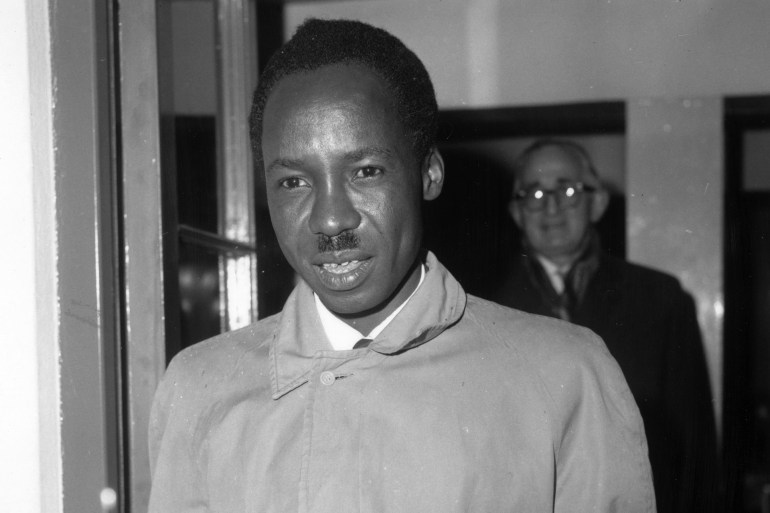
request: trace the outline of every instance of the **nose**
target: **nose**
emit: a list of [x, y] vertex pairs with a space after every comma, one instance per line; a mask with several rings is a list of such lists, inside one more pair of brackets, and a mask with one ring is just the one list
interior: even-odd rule
[[545, 201], [545, 205], [544, 210], [545, 208], [546, 213], [551, 215], [559, 213], [561, 211], [561, 207], [558, 201], [555, 193], [550, 193], [546, 195]]
[[349, 193], [342, 184], [326, 184], [315, 189], [314, 202], [309, 222], [311, 231], [317, 234], [323, 234], [329, 236], [336, 236], [343, 232], [357, 228], [361, 221], [361, 217]]

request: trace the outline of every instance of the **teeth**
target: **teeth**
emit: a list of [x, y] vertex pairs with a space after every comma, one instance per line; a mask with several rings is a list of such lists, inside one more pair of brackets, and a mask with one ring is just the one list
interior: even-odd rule
[[339, 264], [333, 263], [323, 264], [324, 270], [334, 273], [341, 274], [349, 271], [356, 268], [360, 262], [357, 260], [353, 260], [349, 261], [343, 262]]

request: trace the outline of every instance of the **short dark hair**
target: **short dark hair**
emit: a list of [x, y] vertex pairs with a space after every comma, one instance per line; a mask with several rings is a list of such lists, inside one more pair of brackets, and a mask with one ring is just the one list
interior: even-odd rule
[[558, 148], [567, 153], [572, 155], [578, 160], [584, 171], [595, 178], [597, 182], [601, 181], [590, 156], [583, 146], [571, 140], [546, 138], [548, 139], [538, 139], [531, 144], [518, 156], [513, 165], [513, 188], [515, 193], [518, 186], [518, 181], [519, 177], [528, 165], [533, 156], [543, 149], [551, 147]]
[[249, 119], [251, 143], [256, 163], [262, 164], [261, 142], [264, 109], [270, 94], [279, 81], [289, 75], [312, 71], [332, 64], [363, 64], [385, 80], [392, 94], [400, 121], [411, 137], [413, 151], [418, 162], [424, 158], [435, 142], [438, 112], [434, 89], [428, 73], [420, 59], [397, 38], [384, 30], [358, 21], [307, 19], [297, 30], [293, 37], [270, 58], [254, 93], [251, 111]]

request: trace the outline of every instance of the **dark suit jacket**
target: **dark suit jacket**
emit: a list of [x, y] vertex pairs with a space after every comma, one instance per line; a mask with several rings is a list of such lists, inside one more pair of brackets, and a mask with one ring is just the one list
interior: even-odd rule
[[[582, 301], [571, 311], [571, 322], [590, 328], [602, 337], [623, 371], [643, 417], [649, 448], [659, 513], [675, 513], [714, 511], [717, 496], [716, 443], [711, 394], [703, 348], [693, 300], [672, 276], [602, 254], [597, 270], [589, 282]], [[523, 262], [526, 256], [522, 255], [513, 264], [494, 300], [502, 304], [533, 313], [554, 316]]]

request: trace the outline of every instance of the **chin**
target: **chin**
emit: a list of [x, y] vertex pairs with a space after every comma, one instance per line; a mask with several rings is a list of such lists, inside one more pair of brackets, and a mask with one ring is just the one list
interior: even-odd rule
[[550, 251], [541, 253], [546, 257], [552, 260], [556, 260], [567, 257], [575, 253], [575, 248], [562, 246], [557, 248], [551, 248]]
[[[317, 289], [316, 292], [326, 307], [331, 311], [336, 314], [351, 316], [365, 312], [375, 308], [381, 304], [360, 295], [352, 291], [348, 291], [341, 293], [331, 293], [322, 289]], [[344, 297], [340, 296], [344, 293]]]

